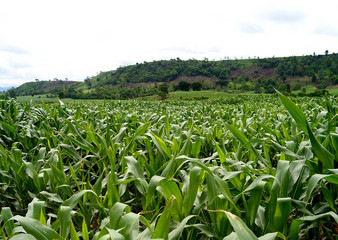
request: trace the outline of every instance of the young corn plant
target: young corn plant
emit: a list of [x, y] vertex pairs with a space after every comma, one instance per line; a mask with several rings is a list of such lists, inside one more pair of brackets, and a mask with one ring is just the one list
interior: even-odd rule
[[11, 100], [0, 101], [0, 235], [2, 239], [232, 239], [337, 239], [337, 159], [338, 153], [337, 110], [337, 99], [333, 97], [319, 98], [297, 98], [292, 100], [280, 94], [278, 96], [246, 96], [206, 101], [165, 101], [161, 102], [131, 101], [82, 101], [65, 104], [43, 104], [22, 103]]

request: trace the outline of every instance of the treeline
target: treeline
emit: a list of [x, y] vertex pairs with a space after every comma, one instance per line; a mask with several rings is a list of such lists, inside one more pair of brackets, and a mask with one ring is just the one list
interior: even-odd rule
[[316, 55], [298, 56], [279, 58], [257, 58], [253, 59], [209, 61], [208, 59], [200, 60], [193, 59], [184, 61], [178, 58], [176, 59], [139, 63], [129, 66], [120, 67], [113, 71], [103, 72], [93, 78], [88, 78], [84, 81], [90, 86], [103, 85], [111, 85], [146, 82], [170, 82], [180, 76], [198, 76], [215, 77], [221, 80], [229, 80], [232, 71], [247, 69], [253, 67], [260, 67], [264, 69], [275, 69], [276, 74], [275, 78], [279, 78], [284, 80], [289, 76], [306, 76], [310, 77], [313, 83], [318, 83], [322, 80], [330, 80], [330, 83], [338, 84], [338, 53], [328, 54], [328, 50], [324, 55]]
[[75, 85], [65, 88], [58, 92], [59, 98], [88, 99], [123, 99], [121, 100], [131, 99], [137, 97], [143, 97], [155, 95], [159, 95], [162, 99], [166, 98], [169, 92], [176, 91], [190, 91], [188, 90], [198, 91], [202, 90], [203, 84], [199, 82], [195, 82], [191, 84], [185, 81], [181, 81], [177, 84], [166, 84], [168, 83], [160, 84], [155, 83], [151, 85], [132, 87], [134, 88], [127, 88], [119, 87], [108, 85], [104, 87], [100, 86], [97, 86], [89, 91], [86, 91], [77, 89]]
[[57, 94], [65, 88], [78, 84], [80, 82], [64, 80], [60, 80], [55, 78], [52, 82], [51, 80], [45, 81], [36, 79], [35, 82], [31, 82], [25, 83], [21, 85], [15, 89], [16, 95], [20, 95], [22, 96], [27, 95], [31, 95], [52, 94]]
[[[82, 83], [69, 81], [38, 81], [24, 84], [15, 89], [15, 95], [29, 95], [48, 94], [57, 95], [61, 98], [88, 99], [126, 99], [149, 96], [158, 94], [162, 99], [168, 96], [168, 93], [179, 90], [186, 91], [192, 90], [197, 91], [211, 89], [233, 93], [252, 91], [256, 93], [274, 93], [275, 89], [288, 94], [295, 90], [301, 90], [301, 94], [306, 94], [305, 85], [312, 85], [320, 89], [325, 89], [328, 85], [338, 84], [338, 53], [329, 54], [327, 50], [325, 54], [319, 55], [296, 56], [279, 58], [260, 58], [211, 61], [206, 58], [202, 60], [191, 59], [187, 60], [176, 59], [139, 63], [129, 66], [120, 67], [114, 71], [102, 72], [94, 77], [87, 77]], [[181, 80], [187, 77], [189, 81]]]

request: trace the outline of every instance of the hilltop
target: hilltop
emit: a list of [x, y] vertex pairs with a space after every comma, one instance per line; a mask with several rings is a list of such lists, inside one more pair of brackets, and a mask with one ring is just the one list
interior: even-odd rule
[[[168, 91], [184, 90], [188, 90], [193, 88], [192, 84], [198, 82], [195, 86], [200, 85], [193, 90], [203, 90], [214, 89], [220, 91], [226, 91], [232, 93], [251, 91], [258, 93], [272, 93], [274, 88], [287, 92], [293, 90], [300, 90], [306, 86], [311, 85], [319, 89], [323, 89], [334, 86], [338, 84], [338, 53], [329, 54], [327, 52], [323, 55], [318, 55], [296, 56], [276, 58], [265, 58], [225, 60], [212, 61], [207, 59], [201, 60], [192, 59], [188, 60], [175, 59], [138, 63], [134, 65], [120, 67], [115, 70], [100, 73], [96, 76], [86, 78], [84, 82], [62, 81], [46, 81], [26, 83], [16, 89], [18, 95], [28, 95], [46, 93], [52, 93], [57, 94], [61, 97], [82, 98], [92, 98], [125, 99], [152, 95], [156, 95], [160, 90], [160, 85], [165, 85]], [[185, 88], [182, 84], [183, 81]]]
[[64, 88], [67, 88], [79, 82], [74, 81], [70, 81], [56, 80], [50, 81], [52, 80], [45, 81], [41, 81], [37, 80], [34, 82], [28, 82], [21, 85], [15, 89], [17, 95], [26, 96], [24, 95], [29, 95], [50, 94], [58, 94], [58, 93], [63, 91]]

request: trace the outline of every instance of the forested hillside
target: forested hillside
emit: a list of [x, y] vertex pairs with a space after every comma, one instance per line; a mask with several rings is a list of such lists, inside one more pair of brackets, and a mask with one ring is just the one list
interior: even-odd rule
[[69, 87], [74, 84], [78, 82], [74, 81], [70, 81], [56, 80], [50, 81], [52, 80], [46, 81], [41, 81], [37, 80], [34, 82], [30, 82], [22, 84], [22, 85], [15, 89], [17, 95], [29, 95], [48, 94], [53, 93], [57, 94], [63, 90], [65, 88]]
[[[129, 83], [152, 82], [169, 82], [175, 79], [179, 76], [197, 76], [202, 75], [208, 77], [216, 77], [222, 80], [226, 80], [230, 77], [241, 77], [258, 78], [265, 75], [269, 69], [273, 69], [273, 73], [271, 77], [277, 77], [283, 79], [292, 76], [307, 76], [313, 78], [313, 83], [319, 80], [330, 79], [337, 82], [338, 78], [338, 54], [328, 54], [323, 55], [296, 56], [283, 58], [274, 58], [235, 60], [209, 61], [208, 59], [200, 60], [190, 60], [184, 61], [178, 58], [176, 59], [148, 62], [119, 68], [114, 71], [104, 72], [93, 78], [91, 82], [100, 85], [111, 85]], [[235, 71], [242, 71], [240, 75], [236, 74]], [[249, 70], [251, 76], [246, 76]], [[254, 76], [250, 70], [253, 69]], [[87, 83], [91, 80], [87, 78]]]
[[63, 82], [62, 84], [47, 90], [40, 82], [41, 87], [37, 89], [32, 86], [29, 88], [21, 86], [17, 89], [17, 95], [28, 95], [32, 94], [53, 92], [61, 97], [84, 98], [126, 99], [136, 97], [154, 95], [179, 90], [192, 90], [215, 89], [220, 91], [235, 92], [240, 92], [253, 91], [256, 93], [270, 93], [274, 92], [274, 87], [285, 93], [295, 90], [300, 90], [304, 87], [303, 92], [305, 94], [305, 86], [312, 85], [319, 89], [323, 89], [338, 84], [338, 53], [329, 54], [327, 50], [324, 55], [317, 55], [297, 56], [278, 58], [266, 58], [240, 59], [230, 60], [226, 59], [217, 61], [205, 59], [201, 60], [192, 59], [188, 60], [174, 59], [140, 63], [133, 65], [120, 67], [113, 71], [103, 72], [93, 77], [87, 77], [82, 83], [76, 84]]

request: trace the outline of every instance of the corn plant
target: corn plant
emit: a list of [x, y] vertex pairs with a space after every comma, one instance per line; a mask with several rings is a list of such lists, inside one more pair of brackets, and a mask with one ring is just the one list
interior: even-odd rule
[[35, 104], [10, 100], [0, 101], [0, 236], [4, 239], [221, 239], [336, 239], [338, 226], [337, 203], [338, 172], [337, 168], [338, 152], [337, 99], [333, 97], [289, 99], [278, 92], [278, 96], [246, 96], [204, 101], [166, 101], [158, 102], [136, 101], [82, 101], [66, 104]]

